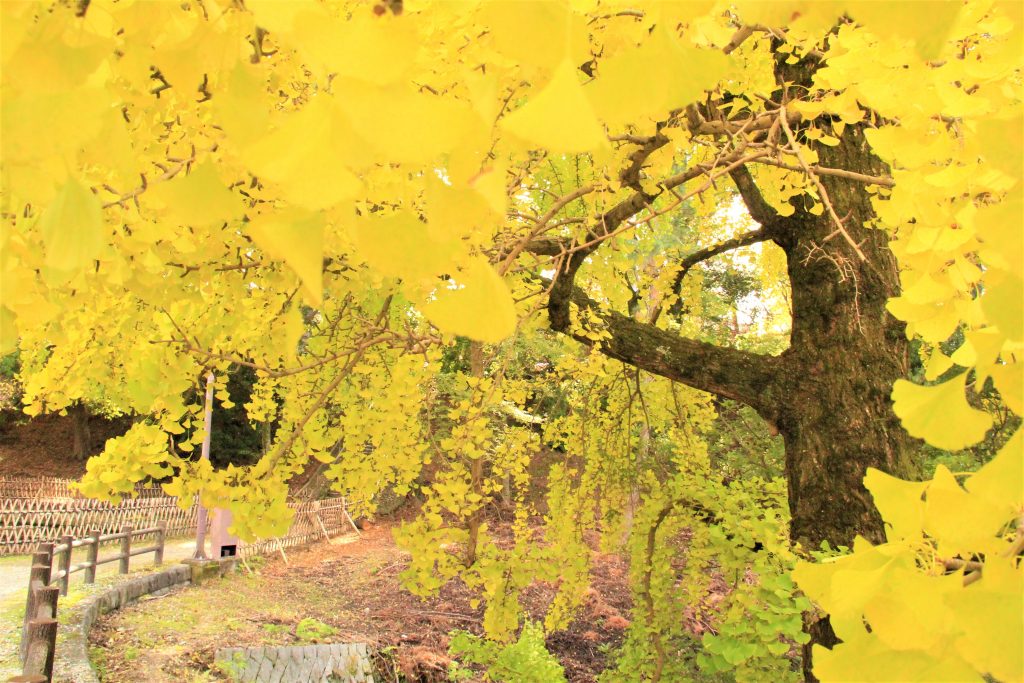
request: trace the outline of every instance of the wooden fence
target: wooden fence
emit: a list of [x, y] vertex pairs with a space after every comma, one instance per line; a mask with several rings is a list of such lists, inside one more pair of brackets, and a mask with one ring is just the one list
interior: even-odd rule
[[[126, 525], [119, 533], [103, 534], [98, 528], [88, 537], [77, 539], [65, 535], [58, 544], [41, 543], [33, 554], [22, 633], [21, 650], [22, 674], [11, 681], [42, 683], [51, 680], [56, 643], [58, 596], [67, 594], [70, 576], [82, 570], [85, 583], [94, 583], [97, 566], [114, 561], [119, 562], [119, 573], [129, 573], [131, 557], [154, 552], [154, 565], [162, 564], [166, 527], [160, 526], [135, 530]], [[118, 541], [118, 553], [104, 558], [99, 557], [101, 544]], [[132, 548], [133, 539], [151, 535], [155, 537], [152, 546]], [[75, 548], [87, 548], [87, 559], [72, 565], [72, 555]]]
[[157, 494], [124, 499], [116, 505], [101, 501], [78, 497], [31, 498], [27, 497], [0, 497], [0, 556], [33, 552], [38, 543], [59, 539], [65, 536], [84, 537], [97, 529], [104, 534], [116, 533], [124, 527], [147, 528], [163, 525], [171, 535], [191, 533], [195, 528], [197, 511], [194, 504], [183, 510], [178, 505], [178, 500], [161, 492]]
[[[156, 526], [136, 530], [126, 525], [118, 533], [106, 533], [95, 527], [88, 536], [76, 539], [71, 535], [64, 534], [58, 544], [43, 542], [36, 545], [29, 582], [21, 645], [23, 673], [9, 681], [23, 683], [46, 683], [51, 680], [57, 632], [57, 605], [59, 595], [67, 595], [70, 575], [83, 570], [85, 583], [94, 583], [97, 566], [118, 560], [120, 574], [128, 573], [132, 556], [154, 552], [154, 565], [162, 564], [166, 535], [171, 529], [165, 522]], [[239, 555], [246, 557], [283, 549], [340, 534], [350, 527], [358, 533], [358, 529], [349, 515], [343, 497], [316, 501], [291, 501], [295, 514], [287, 535], [278, 538], [240, 544]], [[101, 544], [118, 542], [118, 553], [100, 559]], [[133, 539], [154, 534], [154, 545], [132, 549]], [[87, 557], [83, 562], [72, 563], [72, 552], [78, 548], [87, 548]]]

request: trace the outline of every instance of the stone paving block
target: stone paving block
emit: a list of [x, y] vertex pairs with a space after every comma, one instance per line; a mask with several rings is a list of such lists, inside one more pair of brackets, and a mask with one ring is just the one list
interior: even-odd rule
[[238, 673], [240, 680], [247, 683], [373, 683], [372, 670], [366, 643], [330, 644], [286, 647], [226, 648], [218, 650], [215, 656], [216, 661], [226, 663], [244, 659], [246, 669]]

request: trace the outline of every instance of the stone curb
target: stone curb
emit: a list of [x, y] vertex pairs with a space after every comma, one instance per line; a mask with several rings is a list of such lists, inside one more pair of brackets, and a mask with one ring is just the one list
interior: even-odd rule
[[211, 575], [223, 575], [234, 566], [233, 557], [231, 562], [214, 561], [209, 563], [217, 568], [211, 572], [208, 567], [199, 567], [194, 564], [180, 564], [156, 573], [144, 575], [119, 584], [100, 594], [88, 598], [73, 608], [71, 623], [59, 626], [62, 640], [58, 645], [54, 667], [54, 681], [58, 683], [100, 683], [88, 657], [88, 634], [95, 621], [101, 616], [136, 601], [144, 595], [159, 595], [167, 593], [171, 588], [181, 585], [200, 582]]

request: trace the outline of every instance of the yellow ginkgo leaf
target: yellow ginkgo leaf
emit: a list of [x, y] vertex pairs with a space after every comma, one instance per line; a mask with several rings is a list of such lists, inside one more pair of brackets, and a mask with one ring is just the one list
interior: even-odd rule
[[164, 205], [166, 217], [172, 222], [193, 226], [204, 226], [218, 224], [238, 217], [245, 211], [240, 197], [232, 192], [222, 183], [214, 165], [211, 161], [206, 161], [194, 168], [188, 175], [176, 177], [167, 182], [154, 185], [147, 193]]
[[[455, 187], [445, 183], [438, 179], [429, 179], [425, 193], [426, 205], [427, 225], [429, 233], [437, 239], [460, 239], [472, 237], [476, 231], [484, 227], [493, 228], [499, 226], [504, 218], [503, 212], [496, 211], [485, 195], [472, 187]], [[487, 230], [486, 237], [491, 237], [491, 230]]]
[[1018, 362], [993, 366], [989, 371], [996, 388], [1007, 407], [1019, 416], [1024, 414], [1024, 368]]
[[585, 58], [586, 41], [580, 16], [572, 12], [568, 4], [559, 0], [532, 0], [528, 2], [513, 0], [490, 0], [481, 6], [478, 17], [489, 29], [487, 36], [497, 52], [514, 63], [530, 65], [542, 69], [551, 69], [568, 57], [579, 58], [581, 63]]
[[965, 488], [973, 494], [984, 498], [994, 505], [1003, 508], [1010, 514], [1024, 508], [1024, 431], [1019, 429], [1000, 450], [997, 455], [977, 472], [970, 476], [964, 484]]
[[932, 482], [928, 486], [925, 506], [924, 531], [937, 540], [939, 554], [945, 557], [960, 555], [967, 556], [984, 548], [1013, 515], [1004, 508], [995, 505], [985, 496], [971, 494], [963, 489], [945, 466], [939, 464]]
[[503, 129], [530, 144], [547, 148], [556, 153], [577, 153], [600, 149], [607, 146], [606, 136], [585, 95], [574, 67], [567, 62], [562, 62], [555, 70], [549, 83], [529, 99], [525, 105], [505, 117], [500, 125]]
[[[730, 58], [719, 51], [700, 49], [683, 45], [663, 28], [657, 28], [642, 45], [624, 51], [598, 64], [598, 78], [585, 89], [599, 116], [609, 124], [619, 126], [645, 119], [662, 119], [672, 109], [684, 106], [699, 98], [704, 90], [713, 88], [725, 74], [730, 64]], [[646, 88], [636, 88], [638, 74], [654, 85]]]
[[301, 111], [285, 115], [277, 129], [242, 150], [243, 158], [256, 175], [277, 183], [286, 199], [303, 208], [313, 210], [330, 207], [344, 200], [354, 197], [361, 187], [361, 182], [346, 165], [355, 162], [358, 148], [366, 146], [351, 131], [327, 94], [314, 97]]
[[864, 481], [865, 487], [871, 492], [874, 502], [887, 526], [887, 538], [891, 541], [907, 538], [920, 538], [924, 511], [922, 495], [927, 487], [927, 483], [904, 481], [874, 468], [868, 468]]
[[953, 359], [943, 353], [939, 349], [935, 349], [932, 353], [927, 362], [925, 368], [925, 379], [929, 381], [934, 381], [948, 370], [955, 364]]
[[1013, 341], [1024, 341], [1024, 308], [1021, 304], [1024, 299], [1024, 280], [1019, 272], [1003, 271], [993, 271], [986, 280], [984, 293], [980, 301], [985, 314], [991, 322], [998, 326], [1001, 333]]
[[426, 278], [436, 277], [454, 269], [453, 257], [458, 253], [460, 245], [458, 240], [435, 239], [428, 231], [426, 225], [413, 214], [407, 211], [402, 211], [383, 216], [371, 216], [357, 219], [354, 229], [354, 236], [360, 255], [375, 269], [385, 276], [399, 278], [415, 284]]
[[899, 651], [890, 649], [881, 639], [865, 632], [855, 639], [844, 639], [843, 644], [830, 650], [816, 645], [813, 652], [814, 675], [823, 681], [855, 681], [859, 683], [891, 683], [898, 680], [902, 683], [973, 682], [982, 683], [983, 679], [964, 661], [956, 653], [945, 652], [934, 655], [920, 651]]
[[16, 318], [12, 311], [5, 306], [0, 306], [0, 355], [5, 355], [15, 350], [18, 342], [18, 332], [16, 322]]
[[396, 84], [385, 88], [350, 81], [337, 84], [340, 107], [351, 122], [352, 129], [376, 155], [374, 161], [382, 163], [431, 163], [439, 156], [450, 152], [469, 134], [482, 129], [482, 123], [467, 104], [454, 99], [441, 97], [424, 92], [409, 84]]
[[965, 391], [966, 373], [939, 385], [921, 386], [905, 380], [896, 380], [892, 393], [893, 409], [907, 431], [913, 436], [923, 439], [933, 446], [949, 450], [958, 450], [974, 444], [981, 440], [992, 423], [991, 417], [984, 412], [973, 408], [966, 402]]
[[424, 304], [422, 310], [429, 321], [445, 332], [466, 337], [488, 343], [497, 343], [509, 336], [515, 329], [517, 317], [512, 296], [506, 284], [486, 260], [481, 257], [473, 258], [461, 271], [454, 274], [449, 286], [436, 292], [434, 299]]
[[918, 0], [912, 3], [881, 3], [870, 0], [848, 0], [845, 4], [849, 13], [857, 23], [862, 23], [872, 32], [881, 37], [895, 37], [912, 40], [921, 57], [932, 60], [941, 53], [963, 3], [952, 0]]
[[79, 33], [75, 40], [77, 45], [68, 44], [63, 34], [70, 15], [62, 12], [46, 12], [42, 17], [32, 37], [21, 43], [4, 70], [5, 81], [10, 85], [27, 92], [61, 92], [78, 86], [85, 82], [112, 51], [112, 43], [87, 34]]
[[1019, 683], [1024, 680], [1024, 621], [1024, 592], [1022, 588], [1023, 577], [1020, 569], [1015, 567], [1012, 560], [992, 557], [985, 560], [981, 580], [958, 591], [946, 595], [945, 601], [954, 612], [961, 627], [961, 636], [955, 641], [955, 650], [977, 670], [989, 674], [994, 680]]
[[315, 63], [321, 64], [325, 70], [343, 77], [353, 78], [382, 86], [397, 81], [411, 68], [420, 46], [419, 38], [415, 29], [415, 20], [394, 16], [389, 13], [374, 16], [369, 7], [355, 13], [351, 19], [343, 21], [311, 12], [298, 15], [294, 22], [295, 44]]
[[877, 596], [866, 604], [864, 615], [871, 628], [872, 634], [894, 650], [914, 650], [927, 651], [941, 645], [955, 626], [955, 619], [942, 601], [943, 594], [962, 589], [962, 576], [953, 574], [947, 576], [926, 574], [915, 568], [899, 568], [891, 571]]
[[261, 216], [248, 225], [248, 232], [260, 248], [273, 258], [282, 260], [290, 266], [299, 277], [308, 301], [315, 306], [321, 305], [323, 294], [322, 283], [324, 224], [323, 215], [291, 209], [280, 212]]
[[239, 63], [224, 80], [223, 90], [213, 99], [212, 106], [217, 122], [234, 143], [244, 145], [266, 135], [270, 127], [270, 114], [272, 104], [267, 96], [259, 73], [253, 67]]
[[98, 256], [105, 243], [101, 202], [95, 195], [75, 178], [68, 178], [39, 219], [39, 227], [45, 242], [46, 265], [55, 270], [70, 273], [91, 264]]

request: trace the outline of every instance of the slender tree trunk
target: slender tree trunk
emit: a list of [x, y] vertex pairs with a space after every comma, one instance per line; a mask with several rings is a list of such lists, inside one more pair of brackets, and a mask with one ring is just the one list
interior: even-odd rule
[[[471, 513], [467, 522], [467, 530], [469, 536], [463, 561], [466, 567], [472, 566], [476, 562], [480, 530], [483, 519], [483, 509], [478, 509]], [[470, 354], [470, 376], [480, 379], [484, 378], [485, 364], [482, 342], [471, 341], [469, 346]], [[471, 458], [468, 463], [471, 479], [471, 486], [474, 493], [483, 496], [484, 472], [484, 461], [482, 457]]]
[[89, 411], [85, 404], [81, 401], [77, 401], [68, 410], [72, 418], [73, 432], [73, 437], [72, 452], [75, 459], [80, 461], [88, 458], [91, 450], [91, 432], [89, 424]]

